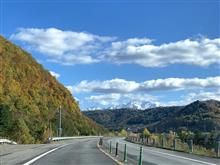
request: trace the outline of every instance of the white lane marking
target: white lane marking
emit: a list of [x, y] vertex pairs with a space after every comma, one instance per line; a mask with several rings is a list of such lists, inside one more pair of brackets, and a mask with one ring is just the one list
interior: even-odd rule
[[57, 147], [42, 154], [38, 156], [23, 164], [24, 165], [29, 165], [41, 158], [46, 155], [60, 148], [67, 146], [68, 144], [64, 145], [63, 145], [59, 147]]
[[[147, 149], [144, 147], [143, 146], [143, 150], [145, 150], [156, 153], [165, 155], [177, 158], [188, 160], [200, 163], [210, 165], [218, 165], [216, 164], [207, 162], [195, 159], [185, 157], [171, 154], [165, 153], [159, 151], [155, 151], [153, 150]], [[137, 150], [137, 148], [130, 145], [128, 145], [132, 148], [136, 148]], [[123, 142], [120, 140], [119, 140], [119, 141]]]
[[124, 165], [124, 164], [116, 159], [112, 156], [106, 152], [105, 153], [104, 149], [102, 149], [99, 145], [97, 141], [97, 148], [107, 156], [117, 163], [119, 165]]

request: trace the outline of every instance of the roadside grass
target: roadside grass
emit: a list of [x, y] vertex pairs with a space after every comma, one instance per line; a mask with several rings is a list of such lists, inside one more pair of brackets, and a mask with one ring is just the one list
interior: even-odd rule
[[[193, 145], [193, 151], [191, 152], [187, 143], [183, 142], [182, 143], [180, 139], [178, 139], [176, 145], [175, 151], [187, 153], [203, 156], [211, 157], [214, 158], [218, 158], [216, 157], [216, 153], [214, 149], [215, 148], [209, 149], [207, 149], [204, 147], [196, 145]], [[173, 143], [169, 141], [167, 141], [167, 143], [162, 146], [163, 145], [157, 142], [155, 144], [151, 143], [144, 143], [140, 141], [138, 141], [130, 140], [126, 138], [125, 140], [129, 142], [130, 142], [147, 146], [152, 147], [160, 148], [168, 150], [174, 150]]]

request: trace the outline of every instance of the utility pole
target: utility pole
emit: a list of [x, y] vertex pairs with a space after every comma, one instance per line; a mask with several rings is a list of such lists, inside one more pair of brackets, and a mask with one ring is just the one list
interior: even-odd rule
[[59, 108], [59, 119], [58, 132], [58, 137], [61, 137], [62, 133], [62, 129], [61, 125], [62, 119], [61, 120], [62, 115], [61, 110], [61, 105]]

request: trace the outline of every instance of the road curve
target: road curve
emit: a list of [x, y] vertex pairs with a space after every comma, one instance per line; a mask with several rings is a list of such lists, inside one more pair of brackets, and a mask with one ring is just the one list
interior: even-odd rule
[[45, 156], [32, 163], [32, 165], [59, 165], [63, 164], [68, 165], [104, 165], [102, 164], [109, 165], [115, 165], [116, 163], [110, 158], [101, 152], [99, 150], [96, 145], [97, 143], [97, 139], [88, 139], [86, 140], [82, 140], [77, 143], [71, 143], [53, 152], [52, 152]]
[[[151, 147], [143, 146], [143, 165], [220, 165], [220, 159], [211, 158], [184, 153], [173, 151], [162, 149]], [[127, 145], [128, 161], [129, 162], [125, 164], [137, 164], [138, 160], [139, 152], [140, 145], [128, 142], [121, 138], [112, 138], [114, 139], [110, 139], [104, 141], [104, 142], [108, 147], [110, 140], [112, 141], [112, 144], [114, 147], [117, 140], [119, 143], [119, 151], [121, 152], [121, 156], [123, 159], [123, 154], [124, 146], [125, 142]]]
[[30, 165], [71, 165], [104, 165], [102, 164], [109, 165], [115, 165], [116, 163], [110, 158], [100, 151], [96, 146], [99, 138], [86, 138], [82, 139], [67, 140], [56, 142], [49, 144], [41, 144], [19, 145], [8, 145], [6, 144], [0, 145], [0, 165]]

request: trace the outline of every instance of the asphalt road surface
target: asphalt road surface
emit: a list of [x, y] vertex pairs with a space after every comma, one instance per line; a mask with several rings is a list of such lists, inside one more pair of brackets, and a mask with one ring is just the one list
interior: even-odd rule
[[[97, 145], [98, 138], [90, 138], [86, 139], [78, 139], [62, 141], [55, 144], [32, 145], [5, 145], [4, 148], [0, 146], [1, 151], [0, 164], [1, 165], [23, 164], [28, 165], [30, 164], [35, 165], [104, 165], [102, 164], [109, 165], [115, 165], [116, 163], [110, 158], [100, 151], [99, 150], [96, 145]], [[34, 161], [32, 161], [39, 157], [41, 157]], [[46, 154], [43, 157], [42, 154]]]
[[97, 141], [96, 139], [90, 140], [89, 139], [85, 141], [81, 141], [77, 143], [70, 144], [49, 154], [45, 156], [33, 163], [33, 165], [63, 165], [104, 165], [102, 164], [108, 165], [112, 165], [116, 164], [115, 162], [97, 149], [96, 145]]
[[[220, 165], [220, 159], [211, 158], [207, 157], [199, 156], [191, 154], [179, 152], [168, 150], [151, 147], [143, 146], [143, 165]], [[128, 161], [129, 162], [125, 164], [137, 164], [140, 150], [140, 145], [128, 142], [121, 138], [112, 138], [114, 139], [110, 139], [104, 141], [104, 144], [105, 142], [108, 147], [110, 140], [112, 141], [112, 146], [115, 146], [116, 141], [120, 142], [119, 143], [119, 150], [122, 158], [123, 156], [124, 146], [125, 142], [127, 145]]]
[[[29, 164], [38, 165], [115, 165], [116, 163], [110, 158], [100, 151], [96, 146], [98, 138], [87, 138], [85, 139], [78, 139], [62, 141], [50, 144], [44, 144], [22, 145], [0, 145], [0, 165], [9, 165], [18, 164], [31, 165]], [[191, 154], [184, 153], [167, 150], [151, 147], [143, 146], [143, 165], [220, 165], [220, 159], [210, 158], [206, 157], [198, 156]], [[140, 145], [127, 142], [121, 138], [114, 138], [103, 140], [107, 147], [111, 139], [113, 147], [118, 140], [119, 144], [119, 155], [118, 159], [122, 160], [123, 156], [124, 144], [127, 143], [128, 161], [125, 165], [136, 165], [138, 162], [139, 151]]]

